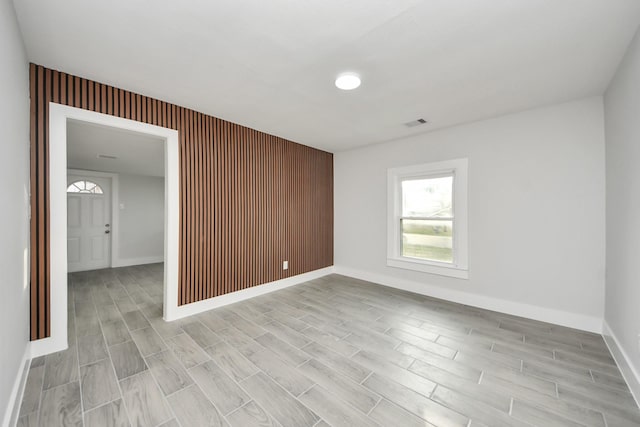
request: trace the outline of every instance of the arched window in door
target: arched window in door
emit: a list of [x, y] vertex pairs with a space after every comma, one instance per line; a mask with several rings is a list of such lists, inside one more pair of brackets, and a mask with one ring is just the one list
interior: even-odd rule
[[97, 184], [91, 181], [85, 180], [78, 180], [69, 185], [67, 189], [67, 193], [74, 193], [95, 194], [103, 194], [102, 188]]

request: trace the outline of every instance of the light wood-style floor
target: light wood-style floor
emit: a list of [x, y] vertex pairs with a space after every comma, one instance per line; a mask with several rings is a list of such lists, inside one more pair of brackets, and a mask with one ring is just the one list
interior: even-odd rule
[[162, 286], [162, 264], [70, 274], [69, 313], [70, 349], [32, 361], [18, 425], [23, 426], [242, 426], [483, 426], [581, 426], [607, 427], [640, 425], [640, 413], [601, 336], [437, 300], [335, 275], [306, 283], [172, 323], [161, 320]]

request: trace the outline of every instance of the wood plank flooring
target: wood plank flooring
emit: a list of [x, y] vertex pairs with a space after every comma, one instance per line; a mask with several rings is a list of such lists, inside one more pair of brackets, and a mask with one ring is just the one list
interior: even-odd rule
[[69, 349], [32, 361], [20, 413], [18, 426], [278, 426], [566, 426], [611, 427], [640, 425], [640, 413], [601, 336], [425, 297], [341, 276], [334, 275], [170, 323], [162, 321], [162, 264], [70, 274], [69, 279]]

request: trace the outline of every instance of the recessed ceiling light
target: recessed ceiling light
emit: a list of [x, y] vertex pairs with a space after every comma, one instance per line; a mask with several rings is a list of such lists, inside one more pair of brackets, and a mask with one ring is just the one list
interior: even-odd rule
[[357, 88], [361, 85], [361, 80], [358, 74], [350, 72], [346, 72], [348, 73], [343, 73], [338, 76], [335, 81], [335, 85], [340, 89], [345, 90], [352, 90]]

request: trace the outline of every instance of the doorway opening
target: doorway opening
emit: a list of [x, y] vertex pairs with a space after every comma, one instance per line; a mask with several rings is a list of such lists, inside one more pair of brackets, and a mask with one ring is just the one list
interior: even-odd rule
[[[81, 275], [90, 271], [108, 272], [120, 268], [128, 277], [148, 273], [157, 285], [152, 301], [161, 307], [163, 320], [176, 320], [178, 285], [179, 172], [178, 131], [76, 108], [49, 103], [50, 156], [49, 161], [50, 197], [50, 299], [51, 337], [32, 342], [31, 352], [33, 357], [65, 349], [68, 345], [68, 300], [68, 273]], [[79, 130], [102, 133], [103, 140], [81, 134], [74, 143], [71, 136]], [[118, 157], [119, 152], [122, 162], [114, 162]]]

